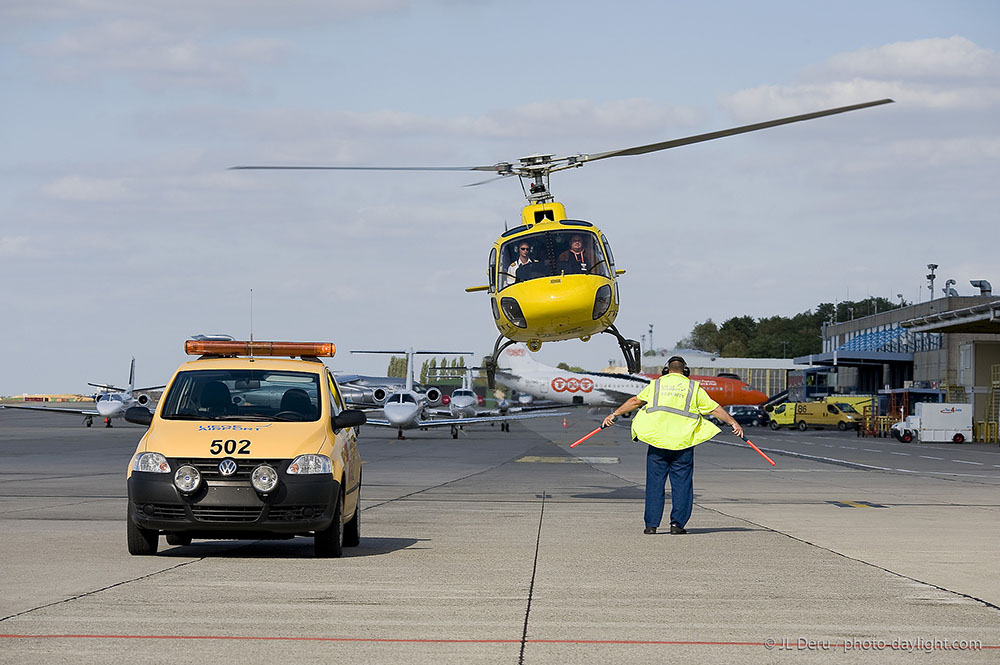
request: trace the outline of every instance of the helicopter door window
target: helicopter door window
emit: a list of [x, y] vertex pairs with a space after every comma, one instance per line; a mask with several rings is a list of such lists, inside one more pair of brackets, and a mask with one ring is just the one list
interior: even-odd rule
[[606, 236], [605, 235], [602, 239], [606, 257], [610, 270], [614, 270], [614, 263], [613, 254]]
[[491, 250], [489, 258], [488, 272], [489, 288], [490, 293], [497, 291], [496, 278], [497, 252], [496, 248]]

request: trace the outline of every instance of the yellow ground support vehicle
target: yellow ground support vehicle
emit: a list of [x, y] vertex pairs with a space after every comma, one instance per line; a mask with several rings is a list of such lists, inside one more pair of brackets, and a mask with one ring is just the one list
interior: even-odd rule
[[842, 431], [860, 426], [861, 416], [856, 412], [850, 413], [846, 412], [836, 405], [823, 402], [787, 402], [774, 408], [771, 414], [770, 428], [775, 431], [781, 427], [795, 427], [801, 431], [811, 428], [835, 427]]
[[346, 409], [334, 375], [318, 358], [335, 354], [333, 343], [242, 342], [218, 339], [187, 340], [185, 353], [201, 356], [177, 369], [152, 415], [145, 408], [126, 411], [126, 419], [149, 426], [128, 466], [127, 546], [131, 555], [151, 555], [157, 552], [159, 535], [164, 534], [169, 545], [188, 545], [193, 538], [291, 538], [297, 535], [312, 536], [316, 557], [340, 557], [344, 546], [358, 546], [361, 532], [361, 459], [357, 447], [357, 428], [367, 421], [364, 412]]

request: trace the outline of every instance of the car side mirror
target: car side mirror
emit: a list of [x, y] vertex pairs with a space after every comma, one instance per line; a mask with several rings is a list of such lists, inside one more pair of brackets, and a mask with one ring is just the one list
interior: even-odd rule
[[347, 409], [332, 418], [332, 425], [334, 430], [352, 427], [356, 427], [363, 425], [367, 422], [367, 416], [365, 412], [357, 409]]
[[134, 406], [129, 408], [124, 412], [123, 416], [126, 421], [136, 424], [143, 425], [147, 427], [151, 425], [153, 414], [148, 408], [141, 406]]

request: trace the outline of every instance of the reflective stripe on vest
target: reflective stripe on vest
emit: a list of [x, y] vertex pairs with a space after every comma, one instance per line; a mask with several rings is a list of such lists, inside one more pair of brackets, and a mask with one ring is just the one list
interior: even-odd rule
[[699, 386], [697, 382], [689, 380], [688, 390], [683, 410], [659, 405], [659, 400], [660, 380], [654, 381], [654, 389], [652, 401], [652, 405], [647, 405], [645, 409], [647, 413], [651, 413], [661, 411], [689, 418], [696, 419], [701, 418], [700, 414], [689, 411], [693, 396]]

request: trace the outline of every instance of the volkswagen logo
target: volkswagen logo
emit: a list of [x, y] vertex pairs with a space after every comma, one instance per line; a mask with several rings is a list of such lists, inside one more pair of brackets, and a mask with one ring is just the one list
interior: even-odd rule
[[228, 458], [220, 462], [218, 469], [221, 475], [226, 477], [231, 476], [237, 471], [238, 467], [237, 463], [233, 460]]

